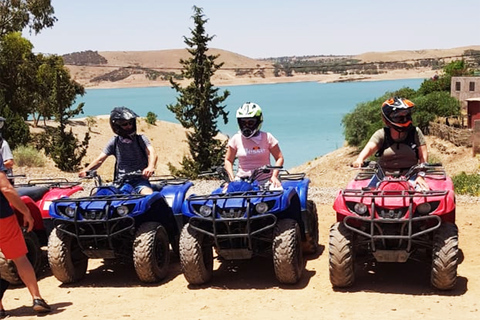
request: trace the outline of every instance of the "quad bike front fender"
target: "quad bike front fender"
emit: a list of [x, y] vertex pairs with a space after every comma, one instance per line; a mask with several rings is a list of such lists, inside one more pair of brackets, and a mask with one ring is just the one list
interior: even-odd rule
[[82, 186], [78, 185], [74, 185], [76, 186], [61, 188], [53, 188], [48, 191], [44, 196], [44, 197], [37, 202], [37, 205], [41, 212], [43, 218], [50, 218], [49, 213], [49, 208], [53, 200], [60, 199], [58, 198], [68, 197], [80, 191], [84, 190]]
[[182, 207], [186, 194], [189, 189], [193, 184], [193, 183], [189, 181], [182, 184], [175, 185], [175, 184], [170, 185], [166, 185], [161, 189], [160, 193], [165, 199], [165, 200], [172, 209], [174, 214], [182, 214]]
[[308, 190], [309, 185], [310, 181], [308, 178], [301, 178], [303, 179], [283, 180], [282, 181], [282, 186], [284, 189], [291, 188], [293, 187], [298, 195], [300, 202], [302, 211], [303, 210], [307, 210]]
[[[21, 196], [21, 199], [24, 203], [29, 209], [32, 216], [34, 220], [34, 225], [33, 230], [43, 230], [44, 226], [41, 212], [37, 205], [30, 197], [26, 196]], [[23, 216], [18, 210], [14, 209], [14, 211], [17, 217], [20, 226], [23, 226]]]

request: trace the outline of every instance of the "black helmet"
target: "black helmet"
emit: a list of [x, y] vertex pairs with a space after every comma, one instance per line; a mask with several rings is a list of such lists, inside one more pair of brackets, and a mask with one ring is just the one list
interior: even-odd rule
[[110, 124], [113, 131], [116, 134], [123, 137], [127, 137], [131, 135], [136, 133], [136, 119], [138, 116], [137, 114], [128, 108], [124, 107], [116, 107], [111, 111], [110, 118]]

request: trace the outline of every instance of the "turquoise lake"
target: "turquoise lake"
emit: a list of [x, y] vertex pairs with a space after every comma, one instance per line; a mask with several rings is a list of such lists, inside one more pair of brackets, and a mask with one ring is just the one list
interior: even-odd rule
[[[226, 126], [219, 122], [219, 130], [230, 136], [238, 130], [235, 115], [236, 109], [247, 101], [254, 102], [260, 105], [264, 114], [264, 121], [262, 130], [271, 132], [280, 142], [280, 146], [285, 158], [285, 168], [289, 169], [314, 159], [343, 146], [344, 142], [343, 129], [341, 121], [344, 115], [352, 111], [358, 103], [364, 102], [375, 99], [387, 92], [391, 92], [404, 87], [418, 89], [424, 79], [402, 79], [402, 80], [332, 83], [307, 82], [234, 86], [219, 87], [219, 93], [226, 89], [230, 91], [230, 95], [224, 103], [229, 114], [229, 122]], [[85, 95], [77, 99], [76, 103], [85, 102], [84, 114], [79, 117], [102, 115], [108, 115], [114, 106], [127, 106], [144, 118], [149, 111], [156, 113], [158, 119], [178, 123], [173, 114], [165, 107], [169, 104], [175, 104], [178, 93], [170, 87], [150, 87], [148, 88], [95, 89], [88, 89]]]

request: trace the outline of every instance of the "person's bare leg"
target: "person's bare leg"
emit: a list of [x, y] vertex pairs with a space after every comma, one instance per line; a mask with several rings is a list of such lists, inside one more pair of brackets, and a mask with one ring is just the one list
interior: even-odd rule
[[36, 277], [35, 272], [31, 264], [26, 255], [22, 256], [13, 260], [17, 268], [18, 273], [20, 277], [24, 283], [27, 287], [32, 297], [33, 301], [33, 308], [35, 312], [42, 313], [47, 313], [51, 311], [51, 307], [44, 301], [40, 294], [38, 283]]
[[148, 195], [153, 193], [153, 190], [150, 188], [144, 187], [146, 188], [142, 188], [140, 191], [140, 194], [144, 195]]
[[21, 279], [27, 287], [33, 299], [42, 299], [40, 294], [36, 276], [33, 268], [31, 264], [26, 255], [24, 255], [18, 258], [13, 259], [19, 275]]

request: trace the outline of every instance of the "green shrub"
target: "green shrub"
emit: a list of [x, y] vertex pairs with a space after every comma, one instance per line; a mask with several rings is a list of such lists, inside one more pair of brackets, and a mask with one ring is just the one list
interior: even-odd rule
[[465, 194], [473, 196], [480, 196], [480, 174], [466, 174], [465, 172], [461, 172], [461, 173], [457, 175], [452, 178], [456, 194]]
[[90, 137], [89, 132], [86, 132], [83, 141], [79, 141], [73, 133], [71, 128], [67, 133], [62, 126], [57, 127], [47, 127], [45, 132], [41, 136], [40, 140], [42, 148], [45, 150], [45, 154], [51, 158], [55, 163], [56, 167], [65, 172], [75, 172], [80, 168], [81, 160], [86, 154]]
[[147, 112], [146, 121], [148, 124], [155, 125], [157, 120], [157, 115], [154, 113], [150, 111], [148, 113]]
[[436, 154], [430, 152], [429, 151], [428, 156], [427, 162], [431, 164], [438, 163], [442, 163], [441, 158]]
[[38, 151], [38, 150], [31, 146], [20, 146], [13, 150], [13, 155], [16, 166], [39, 167], [43, 167], [45, 164], [45, 158], [43, 154]]
[[88, 116], [86, 119], [87, 124], [89, 132], [91, 132], [93, 127], [97, 124], [96, 118], [92, 116]]

